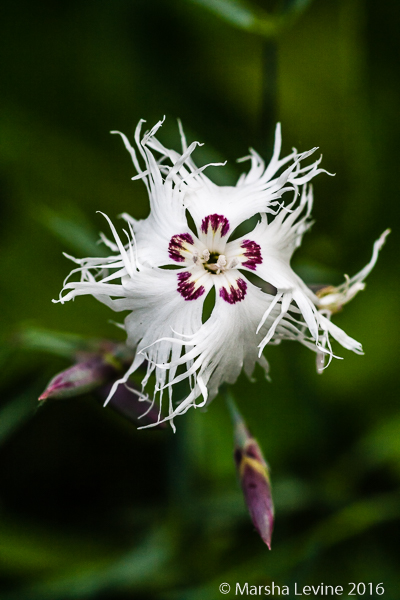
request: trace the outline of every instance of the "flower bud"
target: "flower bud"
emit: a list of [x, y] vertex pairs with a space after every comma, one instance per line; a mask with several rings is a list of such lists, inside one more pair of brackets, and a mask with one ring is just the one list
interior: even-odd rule
[[99, 344], [98, 352], [94, 353], [88, 352], [81, 352], [77, 353], [78, 363], [58, 374], [51, 380], [46, 389], [38, 399], [43, 400], [50, 398], [66, 398], [80, 395], [92, 390], [117, 377], [122, 370], [132, 361], [132, 351], [123, 344], [117, 344], [107, 341], [105, 341]]
[[245, 500], [253, 523], [262, 539], [271, 550], [271, 540], [274, 521], [274, 511], [268, 467], [258, 443], [250, 434], [242, 417], [234, 405], [231, 408], [233, 416], [235, 431], [235, 447], [234, 456], [239, 477]]
[[64, 398], [76, 396], [87, 392], [103, 384], [116, 374], [115, 366], [106, 362], [102, 356], [97, 356], [85, 361], [80, 362], [55, 376], [50, 382], [45, 390], [39, 398], [39, 400], [44, 400], [50, 398]]

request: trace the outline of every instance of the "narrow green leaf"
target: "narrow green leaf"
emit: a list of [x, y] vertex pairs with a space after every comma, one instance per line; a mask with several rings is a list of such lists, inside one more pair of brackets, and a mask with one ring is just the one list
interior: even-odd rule
[[242, 0], [191, 0], [192, 2], [201, 6], [207, 9], [214, 14], [225, 21], [234, 26], [252, 33], [260, 34], [266, 37], [271, 37], [276, 33], [277, 27], [277, 20], [260, 9], [257, 9]]
[[53, 331], [42, 328], [27, 326], [22, 328], [15, 338], [17, 344], [25, 349], [48, 352], [52, 354], [70, 359], [74, 358], [77, 352], [82, 351], [88, 351], [95, 348], [99, 345], [99, 340], [89, 339], [76, 334]]
[[83, 254], [100, 256], [104, 255], [104, 247], [98, 244], [99, 237], [86, 218], [76, 207], [71, 207], [60, 212], [54, 210], [47, 207], [43, 207], [39, 213], [39, 220], [46, 228], [63, 242], [70, 249]]
[[145, 585], [156, 586], [158, 582], [165, 582], [167, 575], [165, 568], [166, 562], [172, 556], [171, 537], [166, 529], [159, 528], [151, 532], [141, 545], [129, 551], [113, 561], [106, 563], [94, 563], [82, 570], [72, 570], [67, 574], [59, 578], [37, 584], [8, 595], [3, 596], [3, 600], [58, 600], [91, 598], [96, 596], [103, 590]]
[[208, 10], [218, 17], [230, 24], [243, 30], [269, 38], [276, 36], [283, 28], [292, 23], [295, 18], [301, 14], [312, 0], [295, 0], [285, 3], [281, 11], [271, 14], [245, 0], [189, 0], [192, 2]]

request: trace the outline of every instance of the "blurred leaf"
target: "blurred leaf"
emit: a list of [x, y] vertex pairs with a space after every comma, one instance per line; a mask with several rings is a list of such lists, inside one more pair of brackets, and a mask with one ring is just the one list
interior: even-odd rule
[[[248, 522], [248, 516], [241, 491], [237, 485], [237, 489], [231, 489], [225, 492], [217, 491], [217, 492], [194, 496], [191, 501], [190, 512], [191, 517], [197, 522], [201, 521], [209, 527], [213, 524], [232, 523], [239, 520], [244, 522]], [[299, 511], [309, 507], [312, 503], [314, 498], [312, 489], [303, 482], [293, 478], [278, 479], [274, 480], [274, 496], [276, 508], [280, 516], [286, 513], [291, 513]]]
[[231, 25], [252, 33], [260, 35], [266, 38], [270, 38], [276, 36], [282, 28], [292, 22], [293, 18], [299, 14], [307, 7], [311, 0], [295, 0], [285, 3], [284, 10], [273, 15], [245, 0], [189, 0], [205, 8]]
[[70, 359], [75, 358], [77, 352], [84, 351], [95, 350], [100, 343], [100, 340], [86, 338], [77, 334], [53, 331], [41, 328], [27, 326], [22, 328], [20, 332], [15, 337], [17, 344], [24, 348], [32, 350], [48, 352], [52, 354]]
[[[395, 494], [388, 494], [352, 504], [337, 512], [327, 519], [318, 524], [312, 532], [288, 541], [275, 547], [274, 551], [268, 554], [268, 578], [273, 579], [291, 571], [298, 565], [314, 556], [316, 548], [321, 552], [322, 548], [326, 548], [357, 535], [380, 523], [398, 518], [400, 511], [399, 495]], [[218, 579], [196, 589], [185, 590], [185, 594], [170, 594], [171, 598], [183, 598], [187, 600], [201, 600], [215, 597], [215, 592], [222, 581], [230, 583], [249, 581], [258, 581], [261, 572], [264, 580], [265, 576], [266, 554], [262, 553], [258, 557], [247, 560], [218, 575]]]
[[5, 336], [2, 338], [0, 338], [0, 370], [4, 369], [11, 357], [15, 351], [15, 344]]
[[103, 567], [105, 560], [110, 558], [110, 550], [92, 540], [74, 535], [51, 531], [34, 523], [21, 520], [17, 522], [8, 515], [0, 521], [0, 566], [7, 565], [7, 570], [14, 574], [25, 575], [45, 576], [69, 569], [84, 565], [88, 569], [94, 566]]
[[[319, 144], [324, 153], [324, 166], [338, 177], [316, 181], [315, 230], [307, 236], [293, 264], [310, 283], [340, 283], [343, 272], [354, 274], [370, 254], [370, 242], [389, 224], [395, 230], [399, 214], [396, 199], [400, 88], [397, 74], [400, 3], [381, 4], [362, 0], [317, 2], [288, 33], [287, 26], [309, 4], [308, 0], [182, 0], [178, 2], [122, 0], [116, 3], [85, 2], [30, 6], [26, 2], [2, 3], [0, 63], [4, 72], [1, 103], [0, 194], [2, 266], [1, 312], [7, 339], [22, 320], [102, 338], [110, 313], [88, 298], [64, 307], [50, 304], [69, 269], [59, 250], [82, 256], [102, 251], [95, 241], [103, 222], [96, 209], [112, 216], [126, 210], [139, 219], [148, 215], [148, 198], [141, 182], [131, 183], [134, 167], [107, 130], [118, 128], [132, 136], [137, 119], [145, 117], [150, 127], [164, 112], [169, 116], [161, 137], [169, 148], [178, 142], [172, 117], [181, 116], [190, 138], [207, 142], [195, 152], [198, 165], [243, 155], [248, 144], [271, 153], [260, 126], [260, 114], [284, 124], [284, 154], [294, 145], [302, 151]], [[398, 287], [395, 275], [399, 257], [394, 244], [389, 245], [362, 298], [337, 317], [337, 324], [365, 345], [365, 358], [346, 356], [318, 379], [308, 350], [292, 343], [267, 350], [273, 382], [249, 384], [243, 375], [236, 386], [242, 411], [272, 461], [277, 511], [276, 546], [269, 556], [251, 528], [233, 474], [231, 430], [224, 406], [217, 397], [204, 415], [199, 409], [183, 417], [186, 428], [172, 453], [154, 432], [135, 432], [90, 400], [49, 405], [26, 424], [40, 389], [24, 400], [21, 387], [34, 375], [43, 382], [75, 352], [83, 338], [30, 328], [23, 346], [64, 357], [38, 356], [5, 342], [2, 356], [3, 404], [0, 414], [1, 454], [0, 531], [1, 591], [14, 591], [13, 600], [34, 595], [39, 600], [69, 597], [119, 598], [116, 588], [132, 569], [132, 589], [124, 597], [166, 598], [172, 588], [186, 600], [195, 586], [198, 600], [216, 599], [222, 579], [263, 582], [271, 576], [322, 581], [383, 581], [398, 580], [397, 537], [388, 513], [395, 514], [397, 496], [362, 498], [397, 486], [399, 456], [397, 391]], [[139, 545], [167, 505], [171, 519], [158, 544]], [[239, 170], [229, 165], [206, 171], [221, 184], [231, 184]], [[104, 540], [104, 548], [86, 549], [85, 537]], [[9, 524], [8, 507], [13, 507], [15, 524]], [[47, 534], [40, 521], [44, 519], [55, 534]], [[387, 589], [385, 600], [399, 597]]]
[[297, 259], [293, 267], [296, 273], [304, 280], [307, 285], [311, 286], [317, 284], [328, 284], [341, 283], [343, 279], [343, 275], [338, 272], [338, 271], [317, 263], [305, 260]]
[[48, 207], [42, 207], [38, 218], [43, 225], [71, 249], [86, 255], [105, 256], [104, 246], [98, 243], [99, 237], [85, 217], [76, 207], [58, 212]]
[[190, 0], [193, 2], [207, 9], [230, 24], [250, 32], [261, 34], [267, 37], [273, 36], [276, 32], [277, 23], [275, 19], [263, 11], [254, 7], [249, 3], [242, 0]]
[[32, 586], [28, 589], [12, 594], [2, 596], [2, 600], [51, 600], [91, 598], [103, 590], [144, 585], [157, 586], [160, 581], [165, 582], [167, 575], [165, 568], [166, 561], [171, 557], [171, 537], [166, 529], [160, 528], [150, 533], [141, 545], [123, 555], [115, 561], [91, 567], [84, 570], [73, 571], [68, 575], [61, 578]]
[[358, 453], [367, 459], [369, 465], [375, 465], [384, 462], [389, 462], [396, 465], [400, 472], [400, 414], [397, 414], [380, 424], [361, 441], [358, 447]]
[[359, 534], [372, 527], [382, 522], [398, 518], [400, 514], [400, 499], [398, 494], [387, 494], [376, 497], [360, 501], [353, 503], [334, 514], [325, 521], [321, 523], [310, 537], [308, 543], [311, 547], [314, 543], [320, 545], [327, 547]]
[[0, 408], [0, 445], [6, 441], [14, 432], [19, 426], [31, 417], [38, 405], [37, 399], [39, 391], [39, 388], [33, 388], [9, 402]]

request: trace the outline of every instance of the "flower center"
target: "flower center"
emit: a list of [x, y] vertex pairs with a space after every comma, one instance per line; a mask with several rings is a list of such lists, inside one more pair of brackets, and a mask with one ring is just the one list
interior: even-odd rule
[[220, 254], [216, 252], [211, 252], [208, 260], [203, 265], [205, 269], [209, 272], [213, 274], [219, 274], [229, 269], [235, 268], [239, 264], [239, 260], [237, 258], [233, 258], [229, 262], [224, 254]]
[[193, 253], [192, 260], [197, 265], [201, 264], [206, 271], [212, 274], [219, 274], [224, 272], [229, 269], [235, 268], [240, 262], [238, 258], [233, 258], [228, 261], [225, 255], [218, 252], [210, 252], [207, 248], [200, 253], [196, 249]]
[[227, 261], [225, 255], [216, 253], [211, 251], [209, 260], [204, 264], [205, 269], [210, 272], [218, 274], [222, 271], [227, 267]]
[[248, 239], [228, 242], [230, 227], [229, 221], [223, 215], [212, 214], [205, 217], [198, 232], [198, 237], [194, 234], [189, 232], [176, 234], [171, 237], [168, 248], [169, 258], [178, 263], [183, 263], [187, 270], [179, 272], [177, 276], [177, 290], [185, 301], [193, 301], [207, 293], [214, 284], [218, 294], [227, 304], [235, 304], [242, 301], [245, 297], [247, 292], [247, 283], [235, 269], [243, 267], [253, 271], [262, 263], [261, 248], [255, 241]]

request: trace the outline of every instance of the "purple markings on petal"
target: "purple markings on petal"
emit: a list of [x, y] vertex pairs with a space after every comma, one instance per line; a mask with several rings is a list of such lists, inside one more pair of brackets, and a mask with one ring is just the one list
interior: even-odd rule
[[195, 287], [195, 281], [191, 280], [192, 274], [188, 271], [177, 274], [178, 280], [178, 285], [177, 290], [183, 297], [187, 301], [195, 300], [204, 294], [205, 290], [204, 286]]
[[239, 278], [236, 282], [236, 287], [232, 285], [230, 286], [229, 291], [223, 286], [220, 290], [220, 295], [226, 302], [230, 304], [234, 304], [243, 300], [246, 294], [247, 288], [247, 284], [243, 279]]
[[185, 243], [193, 245], [194, 243], [192, 236], [188, 233], [182, 233], [184, 234], [179, 234], [172, 236], [171, 240], [170, 240], [168, 249], [169, 257], [177, 262], [185, 262], [185, 257], [180, 253], [184, 248]]
[[203, 233], [207, 234], [210, 228], [216, 233], [220, 228], [220, 233], [221, 237], [226, 236], [230, 229], [230, 225], [228, 219], [222, 215], [213, 214], [207, 216], [202, 220], [201, 229]]
[[261, 247], [255, 242], [251, 240], [244, 240], [241, 245], [241, 247], [244, 251], [243, 254], [246, 258], [246, 261], [242, 263], [242, 266], [252, 270], [256, 270], [257, 265], [261, 264], [263, 261], [261, 253]]

